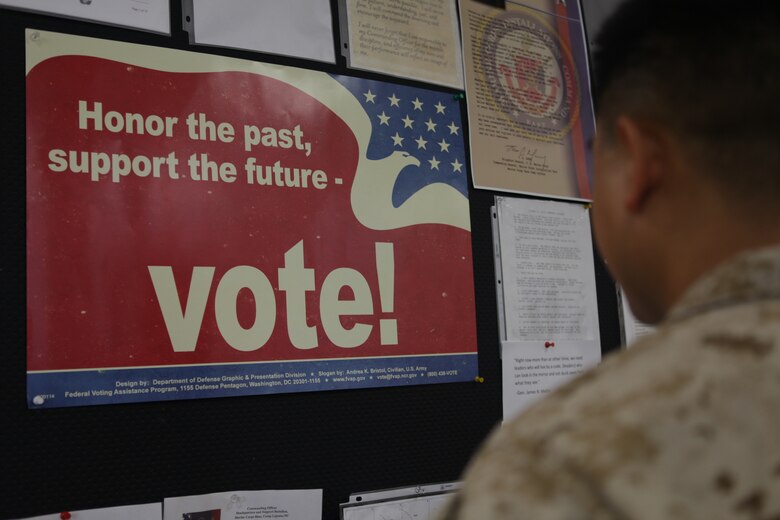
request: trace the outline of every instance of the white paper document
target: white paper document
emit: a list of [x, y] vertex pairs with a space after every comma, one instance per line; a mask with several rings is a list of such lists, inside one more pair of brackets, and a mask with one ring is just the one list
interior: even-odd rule
[[91, 21], [160, 33], [170, 34], [170, 8], [168, 0], [0, 0], [0, 6]]
[[[161, 520], [162, 516], [162, 503], [147, 504], [105, 508], [76, 511], [69, 511], [68, 513], [70, 520]], [[31, 517], [25, 520], [60, 520], [67, 516], [59, 512], [55, 514], [41, 516]]]
[[383, 520], [404, 519], [425, 520], [434, 519], [438, 512], [461, 486], [459, 481], [450, 483], [434, 484], [355, 494], [351, 495], [348, 503], [341, 505], [341, 520]]
[[653, 326], [640, 321], [636, 318], [631, 310], [628, 302], [623, 291], [618, 287], [618, 296], [620, 303], [620, 320], [622, 328], [621, 330], [622, 334], [621, 340], [626, 348], [631, 347], [636, 340], [646, 335], [650, 334], [656, 330]]
[[219, 2], [212, 0], [191, 0], [191, 19], [188, 24], [185, 4], [185, 29], [189, 31], [191, 43], [249, 50], [302, 58], [331, 63], [335, 63], [334, 41], [329, 0], [232, 0], [228, 2]]
[[203, 495], [168, 498], [164, 500], [164, 520], [322, 520], [322, 489], [312, 489], [310, 490], [275, 490], [253, 491], [236, 491]]
[[546, 341], [590, 341], [600, 344], [593, 250], [588, 206], [582, 204], [503, 197], [496, 197], [496, 236], [498, 241], [497, 288], [503, 314], [500, 318], [502, 331], [501, 339], [511, 341], [539, 340]]
[[455, 0], [420, 0], [400, 2], [396, 0], [340, 0], [341, 29], [347, 40], [342, 51], [350, 68], [375, 71], [395, 76], [409, 78], [459, 89], [464, 89], [462, 58]]
[[502, 381], [503, 415], [505, 421], [517, 415], [550, 392], [578, 375], [598, 364], [601, 358], [600, 343], [593, 341], [540, 341], [524, 341], [502, 342]]

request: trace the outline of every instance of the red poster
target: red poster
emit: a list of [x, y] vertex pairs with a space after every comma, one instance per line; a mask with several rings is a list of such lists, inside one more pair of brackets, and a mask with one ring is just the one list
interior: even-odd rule
[[442, 92], [221, 57], [30, 30], [27, 35], [28, 402], [33, 408], [473, 380], [477, 370], [472, 264], [464, 146], [458, 101]]

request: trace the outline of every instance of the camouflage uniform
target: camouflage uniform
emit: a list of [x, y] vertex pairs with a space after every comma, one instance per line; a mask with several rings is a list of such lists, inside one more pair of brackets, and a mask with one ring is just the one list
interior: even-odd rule
[[573, 381], [495, 432], [466, 469], [463, 489], [440, 515], [441, 520], [546, 519], [662, 519], [689, 518], [780, 519], [780, 290], [780, 246], [744, 254], [723, 265], [692, 286], [655, 334], [640, 339], [633, 348], [606, 359], [599, 367]]

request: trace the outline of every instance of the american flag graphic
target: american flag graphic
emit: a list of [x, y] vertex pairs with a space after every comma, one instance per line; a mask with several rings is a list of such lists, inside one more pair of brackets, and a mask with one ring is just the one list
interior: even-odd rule
[[340, 81], [359, 101], [372, 122], [372, 133], [367, 154], [369, 159], [381, 159], [397, 151], [407, 152], [419, 161], [419, 166], [407, 166], [399, 175], [393, 191], [393, 206], [398, 207], [419, 190], [428, 185], [436, 183], [448, 184], [467, 197], [467, 166], [458, 95], [406, 87], [401, 85], [354, 78], [340, 77]]

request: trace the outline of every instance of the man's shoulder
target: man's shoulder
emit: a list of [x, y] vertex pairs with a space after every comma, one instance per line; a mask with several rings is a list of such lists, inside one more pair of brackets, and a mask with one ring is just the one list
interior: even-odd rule
[[[576, 506], [600, 510], [644, 508], [647, 518], [670, 516], [670, 508], [702, 507], [706, 510], [733, 506], [739, 493], [746, 493], [779, 468], [780, 452], [773, 433], [780, 430], [780, 416], [775, 412], [780, 406], [780, 302], [775, 300], [727, 306], [661, 326], [658, 331], [628, 350], [606, 359], [599, 367], [579, 377], [498, 430], [471, 465], [466, 477], [466, 503], [470, 495], [487, 506], [502, 503], [531, 510], [538, 505], [537, 517], [542, 518], [544, 509], [565, 507], [551, 497], [577, 497]], [[505, 492], [487, 490], [493, 484]]]

